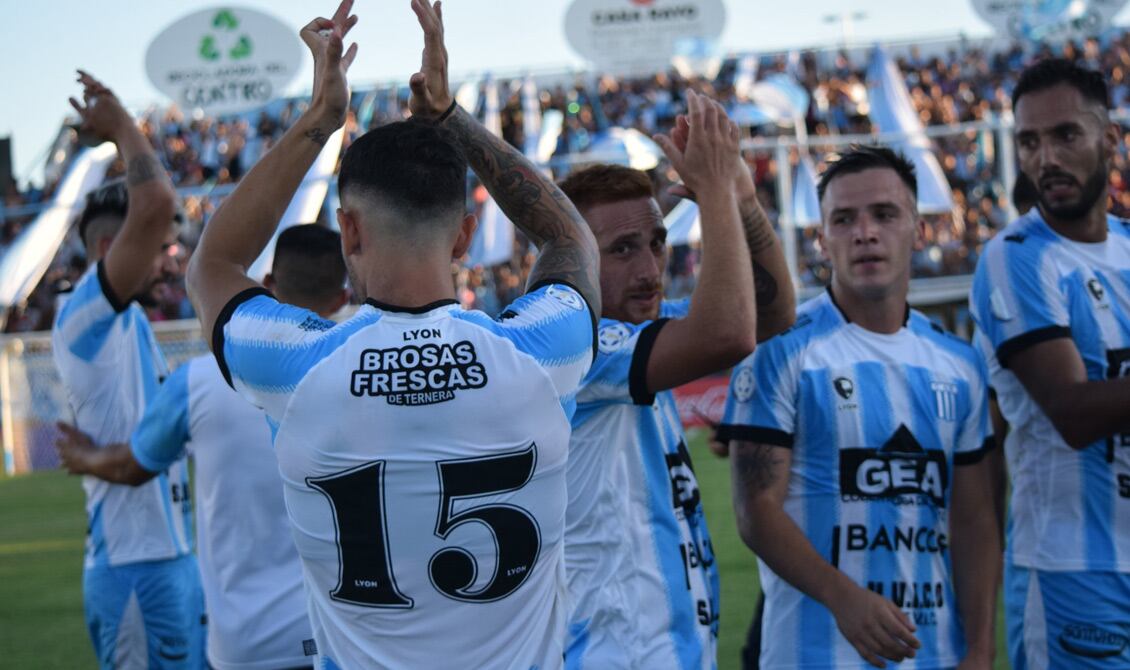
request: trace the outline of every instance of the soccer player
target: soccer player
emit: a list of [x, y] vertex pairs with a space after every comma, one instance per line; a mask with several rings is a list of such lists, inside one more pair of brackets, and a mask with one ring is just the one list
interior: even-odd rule
[[[115, 143], [126, 165], [125, 183], [112, 183], [90, 194], [78, 226], [91, 265], [59, 312], [52, 333], [54, 358], [78, 426], [102, 444], [127, 440], [168, 371], [144, 313], [135, 302], [149, 300], [152, 289], [174, 269], [162, 246], [175, 243], [173, 221], [176, 210], [175, 191], [149, 144], [113, 93], [91, 75], [79, 70], [79, 82], [84, 85], [83, 102], [70, 99], [81, 118], [83, 132]], [[188, 479], [183, 459], [172, 463], [147, 485], [136, 488], [106, 483], [89, 476], [83, 479], [89, 522], [83, 573], [84, 610], [96, 657], [102, 668], [196, 668], [202, 663], [203, 599], [189, 533], [190, 507], [184, 497]]]
[[1012, 480], [1005, 585], [1009, 655], [1014, 667], [1127, 667], [1130, 663], [1126, 626], [1130, 623], [1130, 377], [1130, 223], [1107, 214], [1107, 178], [1121, 132], [1109, 119], [1108, 89], [1101, 75], [1058, 58], [1036, 63], [1023, 72], [1013, 93], [1019, 168], [1037, 190], [1037, 206], [1005, 228], [988, 243], [975, 273], [970, 306], [977, 325], [997, 357], [992, 379], [1001, 411], [1011, 427], [1005, 445]]
[[597, 358], [578, 395], [570, 449], [566, 547], [567, 570], [572, 604], [566, 658], [569, 667], [711, 668], [714, 664], [718, 619], [718, 576], [700, 497], [671, 388], [736, 363], [754, 348], [756, 338], [788, 327], [794, 310], [791, 284], [779, 244], [757, 201], [752, 177], [740, 155], [737, 130], [717, 103], [688, 91], [689, 112], [661, 144], [684, 182], [679, 191], [697, 198], [702, 216], [703, 240], [702, 269], [691, 301], [662, 301], [662, 284], [667, 257], [666, 231], [646, 173], [608, 164], [579, 171], [561, 183], [563, 191], [578, 206], [599, 242], [603, 309]]
[[907, 306], [911, 254], [925, 227], [917, 212], [914, 167], [889, 149], [858, 146], [830, 165], [817, 185], [822, 211], [821, 248], [834, 269], [829, 291], [801, 306], [794, 328], [766, 342], [734, 371], [721, 435], [730, 440], [734, 504], [741, 537], [760, 559], [761, 584], [766, 596], [759, 667], [767, 669], [800, 667], [851, 668], [911, 660], [917, 668], [990, 667], [994, 648], [993, 621], [1000, 551], [986, 451], [990, 448], [984, 364], [970, 345], [946, 333]]
[[[147, 482], [188, 453], [195, 461], [194, 490], [198, 554], [208, 616], [207, 661], [215, 670], [266, 670], [310, 665], [302, 643], [312, 638], [299, 560], [291, 537], [283, 499], [283, 489], [265, 415], [228, 386], [212, 355], [192, 359], [177, 369], [163, 384], [128, 442], [97, 448], [89, 437], [64, 424], [59, 425], [67, 436], [55, 444], [69, 473], [91, 475], [113, 483], [137, 486]], [[320, 226], [305, 225], [288, 228], [277, 239], [272, 272], [264, 282], [282, 302], [309, 309], [325, 319], [337, 312], [348, 298], [343, 286], [346, 274], [338, 234]]]
[[[593, 357], [595, 317], [600, 305], [595, 242], [580, 216], [560, 191], [516, 150], [495, 137], [455, 104], [448, 86], [441, 9], [421, 0], [411, 3], [426, 36], [422, 71], [411, 77], [413, 119], [372, 130], [354, 141], [342, 159], [339, 180], [342, 247], [354, 291], [364, 302], [352, 319], [334, 326], [308, 311], [281, 304], [244, 274], [269, 239], [295, 189], [329, 136], [343, 124], [350, 99], [345, 75], [357, 49], [343, 50], [343, 37], [356, 21], [346, 0], [331, 19], [315, 19], [300, 32], [315, 57], [312, 102], [293, 127], [245, 177], [207, 226], [189, 270], [189, 286], [221, 370], [240, 394], [264, 408], [276, 429], [275, 444], [293, 536], [304, 570], [319, 667], [561, 667], [565, 618], [563, 545], [569, 418], [575, 392]], [[527, 294], [510, 305], [498, 320], [458, 308], [449, 263], [469, 246], [476, 219], [465, 214], [467, 162], [507, 214], [540, 247]]]

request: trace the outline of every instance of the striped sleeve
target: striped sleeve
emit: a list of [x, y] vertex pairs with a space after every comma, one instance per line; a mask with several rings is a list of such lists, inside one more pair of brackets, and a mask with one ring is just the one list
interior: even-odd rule
[[213, 351], [220, 369], [228, 383], [249, 401], [264, 410], [271, 419], [280, 423], [292, 392], [311, 369], [360, 329], [379, 320], [379, 311], [362, 309], [350, 320], [336, 325], [311, 311], [280, 303], [264, 288], [252, 288], [239, 293], [231, 299], [216, 321], [213, 332]]
[[971, 308], [978, 326], [988, 338], [1002, 367], [1007, 368], [1011, 356], [1043, 341], [1071, 336], [1067, 299], [1059, 283], [1059, 275], [1047, 251], [1051, 241], [1040, 237], [1011, 234], [1006, 230], [988, 244], [976, 270], [971, 296]]
[[735, 368], [732, 374], [723, 421], [718, 430], [720, 441], [739, 440], [790, 448], [794, 444], [797, 409], [798, 380], [797, 364], [799, 352], [793, 337], [784, 333], [761, 344], [754, 353]]
[[496, 321], [489, 323], [492, 332], [511, 341], [517, 349], [533, 357], [550, 376], [560, 397], [572, 396], [592, 363], [595, 343], [594, 318], [590, 307], [577, 290], [565, 284], [549, 283], [535, 288], [508, 306]]
[[968, 396], [965, 400], [966, 406], [966, 413], [959, 430], [954, 450], [954, 464], [959, 465], [973, 464], [980, 461], [995, 445], [990, 424], [988, 407], [989, 393], [989, 386], [987, 366], [981, 354], [977, 351], [975, 372], [971, 376], [968, 385]]
[[108, 288], [103, 262], [99, 262], [80, 279], [72, 293], [60, 309], [54, 328], [55, 341], [73, 355], [86, 363], [102, 363], [111, 364], [116, 362], [122, 340], [113, 335], [122, 328], [128, 316], [124, 313], [129, 305], [120, 303]]
[[175, 370], [162, 384], [157, 394], [147, 407], [145, 413], [130, 439], [130, 447], [136, 461], [149, 472], [161, 472], [185, 455], [185, 444], [190, 440], [189, 425], [189, 410], [188, 373], [191, 363], [186, 363]]
[[588, 402], [624, 403], [640, 405], [651, 405], [656, 395], [648, 391], [646, 374], [650, 355], [657, 337], [667, 319], [634, 324], [607, 319], [602, 319], [598, 333], [598, 354], [584, 382], [583, 401]]

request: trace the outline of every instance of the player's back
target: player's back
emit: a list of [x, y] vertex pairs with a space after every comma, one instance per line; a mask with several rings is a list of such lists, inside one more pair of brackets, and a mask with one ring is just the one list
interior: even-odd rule
[[[295, 541], [304, 565], [312, 624], [322, 659], [342, 667], [433, 667], [454, 663], [463, 667], [558, 667], [561, 663], [564, 616], [563, 532], [566, 499], [565, 468], [569, 431], [566, 408], [591, 356], [591, 321], [578, 294], [552, 286], [518, 301], [503, 322], [444, 303], [406, 311], [370, 302], [352, 320], [315, 339], [328, 342], [292, 390], [278, 419], [276, 445]], [[228, 326], [229, 342], [241, 335], [234, 326]]]

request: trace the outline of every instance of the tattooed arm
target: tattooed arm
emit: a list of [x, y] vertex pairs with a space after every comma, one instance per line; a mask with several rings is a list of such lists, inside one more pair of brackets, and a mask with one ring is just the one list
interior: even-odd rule
[[[467, 156], [471, 167], [505, 214], [539, 248], [539, 256], [529, 278], [530, 285], [556, 280], [572, 285], [583, 295], [595, 315], [600, 315], [599, 257], [595, 239], [584, 220], [558, 187], [518, 151], [503, 140], [494, 136], [466, 112], [456, 107], [442, 122], [455, 134]], [[447, 77], [447, 55], [444, 43], [442, 8], [438, 1], [433, 5], [427, 0], [413, 0], [412, 7], [423, 29], [425, 40], [422, 69], [411, 78], [412, 97], [409, 104], [413, 114], [427, 118], [441, 118], [451, 108], [452, 100]]]
[[84, 100], [82, 104], [72, 98], [71, 103], [82, 119], [82, 130], [106, 141], [114, 142], [127, 167], [126, 183], [129, 196], [129, 204], [125, 221], [106, 252], [104, 267], [107, 287], [121, 304], [125, 304], [141, 290], [151, 270], [152, 262], [171, 231], [176, 205], [176, 193], [168, 176], [156, 157], [152, 147], [113, 93], [100, 82], [86, 72], [80, 71], [78, 81], [84, 85]]
[[792, 454], [791, 449], [742, 441], [731, 441], [729, 450], [732, 461], [732, 482], [733, 500], [740, 537], [774, 573], [805, 594], [821, 603], [832, 612], [843, 635], [867, 661], [883, 668], [883, 658], [897, 662], [913, 656], [920, 644], [913, 634], [914, 626], [894, 603], [856, 584], [823, 557], [783, 508], [787, 494]]
[[743, 170], [748, 185], [739, 182], [739, 209], [753, 270], [757, 311], [757, 341], [762, 342], [792, 326], [795, 321], [796, 303], [795, 291], [789, 273], [782, 246], [758, 200], [755, 187], [748, 168]]
[[247, 270], [267, 245], [301, 182], [330, 136], [344, 123], [349, 100], [346, 72], [356, 53], [356, 43], [343, 53], [343, 37], [356, 22], [358, 17], [349, 15], [352, 0], [344, 0], [331, 20], [317, 18], [300, 31], [300, 36], [313, 53], [315, 76], [310, 106], [272, 149], [242, 178], [234, 192], [227, 198], [206, 227], [188, 270], [188, 289], [208, 341], [219, 313], [236, 293], [259, 285], [246, 275]]

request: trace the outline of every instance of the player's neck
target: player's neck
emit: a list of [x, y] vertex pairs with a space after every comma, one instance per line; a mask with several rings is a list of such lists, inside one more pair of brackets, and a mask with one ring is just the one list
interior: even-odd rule
[[833, 281], [829, 291], [833, 300], [846, 320], [866, 330], [883, 334], [894, 334], [904, 327], [907, 317], [907, 298], [908, 286], [902, 291], [892, 290], [881, 296], [866, 296]]
[[439, 262], [412, 254], [397, 254], [389, 253], [373, 259], [361, 272], [366, 298], [387, 304], [405, 307], [418, 307], [442, 300], [456, 298], [449, 261]]
[[1041, 206], [1040, 213], [1049, 227], [1058, 234], [1073, 241], [1088, 243], [1100, 243], [1106, 240], [1108, 231], [1106, 205], [1106, 197], [1101, 197], [1084, 216], [1078, 219], [1070, 220], [1059, 219], [1050, 214]]

